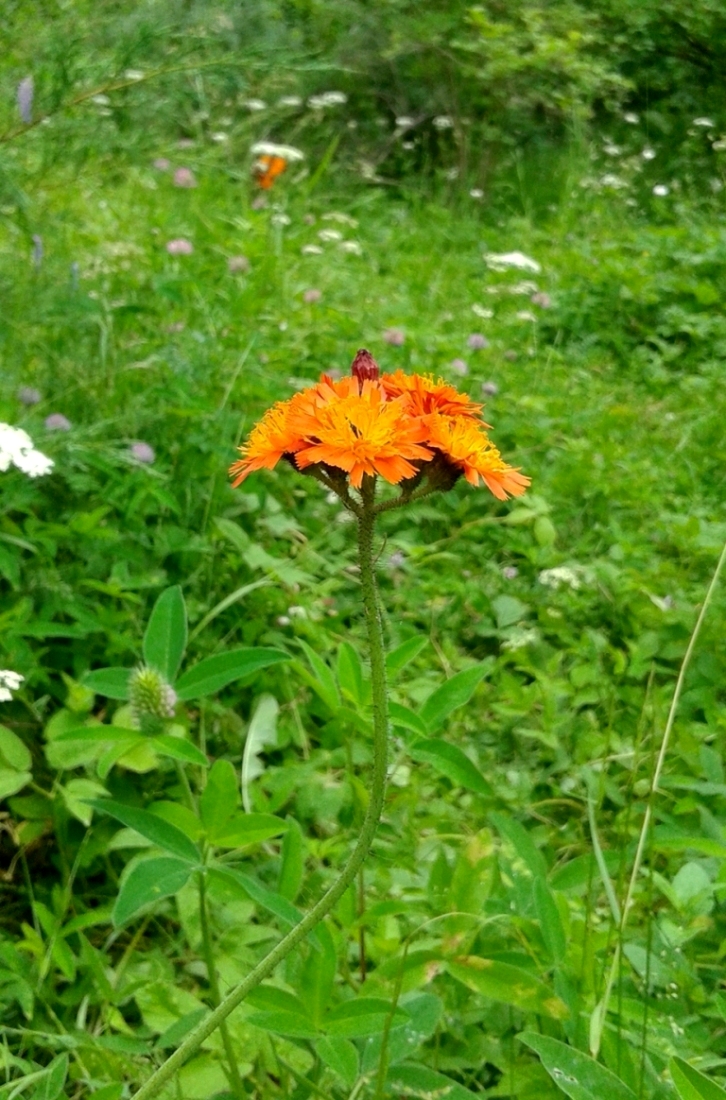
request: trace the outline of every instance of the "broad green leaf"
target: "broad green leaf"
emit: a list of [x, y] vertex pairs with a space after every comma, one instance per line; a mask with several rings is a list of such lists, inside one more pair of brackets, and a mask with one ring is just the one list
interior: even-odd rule
[[[295, 906], [284, 898], [265, 887], [256, 880], [243, 872], [218, 864], [214, 864], [210, 874], [221, 875], [233, 881], [240, 886], [251, 900], [274, 915], [287, 927], [292, 927], [298, 924], [303, 918], [304, 914]], [[308, 934], [308, 939], [319, 951], [319, 943], [314, 930]]]
[[300, 645], [303, 650], [314, 673], [314, 678], [309, 679], [310, 684], [328, 708], [332, 711], [336, 711], [341, 704], [341, 700], [335, 678], [330, 668], [314, 651], [306, 642], [300, 641]]
[[525, 828], [515, 818], [496, 812], [490, 813], [490, 819], [503, 839], [507, 840], [514, 848], [518, 856], [525, 864], [533, 877], [547, 878], [547, 863]]
[[122, 883], [113, 911], [113, 921], [116, 927], [123, 925], [147, 905], [177, 893], [187, 882], [192, 872], [192, 868], [189, 863], [169, 857], [160, 857], [141, 861], [135, 866]]
[[[584, 891], [592, 881], [600, 877], [594, 853], [590, 852], [584, 855], [576, 857], [552, 871], [549, 877], [550, 885], [558, 891]], [[604, 862], [608, 871], [612, 874], [616, 873], [621, 859], [621, 853], [606, 849], [603, 853]]]
[[235, 815], [208, 834], [212, 844], [220, 847], [235, 848], [258, 843], [284, 833], [287, 829], [287, 823], [282, 819], [271, 814], [257, 813], [245, 814], [241, 813]]
[[492, 789], [477, 767], [460, 748], [441, 739], [427, 739], [412, 743], [409, 751], [414, 760], [427, 763], [458, 785], [485, 796], [492, 794]]
[[431, 732], [438, 728], [454, 710], [468, 703], [479, 683], [492, 670], [492, 662], [488, 660], [454, 675], [431, 694], [420, 709], [420, 717]]
[[389, 715], [390, 721], [393, 726], [409, 730], [425, 738], [430, 732], [420, 717], [413, 711], [404, 705], [391, 702], [389, 705]]
[[157, 670], [170, 683], [174, 683], [187, 643], [187, 619], [185, 603], [181, 587], [176, 584], [162, 592], [154, 605], [143, 640], [143, 656], [147, 665]]
[[[387, 1037], [386, 1048], [389, 1066], [403, 1062], [412, 1057], [418, 1048], [435, 1033], [441, 1021], [444, 1010], [443, 1002], [437, 996], [427, 993], [415, 993], [403, 994], [399, 1004], [411, 1017], [402, 1025], [392, 1028]], [[366, 1074], [376, 1070], [380, 1063], [383, 1043], [383, 1035], [368, 1037], [362, 1053], [361, 1070]], [[400, 958], [392, 958], [391, 962], [397, 962], [400, 968]]]
[[492, 608], [496, 617], [497, 626], [500, 630], [518, 623], [527, 613], [529, 609], [526, 604], [514, 597], [503, 594], [498, 596], [491, 601]]
[[73, 778], [68, 781], [60, 789], [60, 793], [69, 812], [88, 827], [92, 819], [92, 800], [102, 798], [102, 800], [107, 793], [102, 784], [94, 780], [83, 778]]
[[152, 739], [151, 743], [156, 751], [161, 755], [206, 768], [209, 762], [207, 758], [195, 745], [183, 738], [166, 735], [160, 735]]
[[4, 765], [17, 771], [30, 771], [32, 767], [32, 755], [22, 740], [13, 732], [4, 726], [0, 725], [0, 767]]
[[336, 975], [337, 961], [336, 949], [328, 927], [323, 921], [316, 929], [320, 950], [309, 952], [302, 965], [299, 978], [300, 998], [310, 1019], [319, 1027], [323, 1016], [332, 1001]]
[[211, 832], [218, 831], [237, 809], [240, 802], [239, 786], [236, 772], [230, 761], [223, 759], [217, 759], [209, 771], [205, 786], [200, 798], [199, 805], [201, 819], [206, 829]]
[[669, 1067], [672, 1079], [681, 1100], [726, 1100], [726, 1090], [711, 1079], [691, 1066], [681, 1058], [675, 1056], [671, 1061]]
[[62, 733], [54, 739], [53, 744], [68, 742], [108, 743], [135, 740], [141, 737], [140, 731], [127, 729], [118, 726], [98, 724], [72, 728]]
[[338, 682], [341, 690], [356, 706], [361, 707], [365, 702], [365, 691], [363, 669], [358, 653], [348, 642], [342, 642], [338, 650], [337, 669]]
[[90, 1095], [94, 1100], [121, 1100], [124, 1090], [124, 1086], [122, 1082], [113, 1082], [93, 1091]]
[[359, 1075], [359, 1057], [357, 1048], [350, 1040], [339, 1037], [324, 1036], [315, 1042], [315, 1051], [320, 1060], [341, 1079], [348, 1089], [352, 1089]]
[[216, 692], [236, 680], [252, 674], [266, 667], [288, 661], [289, 657], [281, 651], [269, 648], [256, 647], [233, 650], [204, 659], [183, 674], [177, 682], [175, 688], [178, 697], [182, 702], [199, 698]]
[[[382, 1032], [391, 1013], [391, 1002], [379, 998], [360, 997], [354, 1000], [347, 1001], [328, 1012], [323, 1022], [324, 1029], [329, 1035], [347, 1038], [364, 1037]], [[408, 1014], [398, 1006], [392, 1014], [392, 1026], [399, 1026], [408, 1020]]]
[[32, 780], [32, 772], [20, 772], [13, 769], [0, 768], [0, 801], [10, 797], [18, 792]]
[[526, 1031], [517, 1037], [538, 1054], [544, 1066], [560, 1090], [573, 1100], [637, 1100], [634, 1092], [612, 1072], [581, 1051], [551, 1037], [530, 1031]]
[[401, 644], [389, 653], [386, 658], [386, 669], [389, 677], [393, 678], [429, 644], [429, 639], [424, 636], [414, 636]]
[[120, 700], [129, 700], [129, 680], [132, 669], [119, 667], [109, 667], [87, 673], [82, 679], [82, 684], [94, 692], [108, 698]]
[[159, 1037], [155, 1044], [155, 1049], [175, 1049], [192, 1029], [210, 1012], [204, 1007], [190, 1011], [170, 1025]]
[[264, 766], [260, 759], [260, 754], [267, 747], [275, 747], [277, 743], [277, 720], [279, 712], [279, 705], [275, 697], [269, 694], [264, 694], [258, 700], [251, 718], [247, 732], [243, 754], [241, 774], [241, 783], [242, 801], [246, 812], [251, 812], [250, 785], [252, 780], [263, 774]]
[[565, 957], [567, 949], [567, 941], [558, 907], [551, 891], [544, 878], [539, 877], [534, 880], [533, 886], [535, 910], [542, 934], [549, 953], [554, 962], [558, 964], [562, 962]]
[[304, 872], [304, 838], [299, 824], [293, 817], [287, 817], [287, 823], [288, 827], [283, 839], [281, 847], [281, 859], [278, 886], [278, 894], [290, 902], [294, 902], [301, 888]]
[[40, 1081], [33, 1095], [33, 1100], [57, 1100], [63, 1091], [68, 1073], [69, 1057], [67, 1053], [62, 1053], [52, 1060]]
[[110, 799], [89, 799], [89, 804], [96, 810], [102, 813], [106, 813], [128, 827], [133, 829], [159, 847], [163, 848], [180, 859], [192, 864], [199, 864], [199, 852], [191, 840], [178, 828], [154, 814], [144, 810], [122, 804]]
[[275, 1034], [296, 1038], [303, 1038], [312, 1039], [318, 1036], [319, 1032], [312, 1023], [309, 1017], [303, 1014], [295, 1014], [291, 1012], [279, 1011], [261, 1011], [251, 1013], [246, 1022]]
[[524, 1010], [540, 1013], [559, 1020], [566, 1018], [569, 1013], [566, 1005], [552, 990], [533, 973], [511, 964], [475, 956], [468, 956], [445, 964], [449, 973], [469, 988], [485, 997]]
[[439, 1097], [443, 1100], [471, 1100], [483, 1094], [472, 1092], [449, 1077], [423, 1065], [415, 1064], [401, 1064], [390, 1069], [388, 1075], [388, 1084], [393, 1086], [396, 1096], [401, 1098], [408, 1097]]

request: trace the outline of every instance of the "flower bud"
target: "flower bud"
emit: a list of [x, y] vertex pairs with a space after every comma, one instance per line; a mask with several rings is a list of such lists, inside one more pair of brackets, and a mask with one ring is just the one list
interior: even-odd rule
[[176, 693], [159, 672], [147, 666], [142, 666], [132, 672], [129, 682], [129, 697], [133, 713], [141, 729], [147, 733], [155, 733], [160, 731], [163, 721], [173, 718], [177, 699]]
[[368, 380], [378, 380], [380, 372], [378, 364], [367, 349], [359, 349], [351, 365], [351, 374], [361, 382]]

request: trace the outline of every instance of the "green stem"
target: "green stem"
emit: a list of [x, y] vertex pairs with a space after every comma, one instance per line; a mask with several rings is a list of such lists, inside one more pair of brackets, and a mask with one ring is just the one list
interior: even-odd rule
[[[205, 872], [200, 872], [198, 877], [199, 909], [201, 932], [204, 957], [207, 968], [209, 985], [214, 1007], [218, 1007], [222, 1000], [220, 991], [212, 941], [210, 933], [206, 895], [206, 887]], [[225, 1020], [219, 1024], [220, 1033], [222, 1040], [228, 1065], [230, 1085], [238, 1100], [243, 1100], [246, 1095], [240, 1074], [230, 1034]]]
[[306, 916], [289, 932], [185, 1039], [178, 1048], [152, 1075], [136, 1094], [134, 1100], [149, 1100], [157, 1095], [201, 1045], [278, 965], [330, 912], [353, 882], [369, 851], [383, 809], [387, 765], [388, 711], [383, 632], [374, 569], [373, 545], [375, 516], [375, 480], [365, 477], [361, 491], [362, 505], [357, 511], [360, 578], [370, 655], [373, 708], [373, 763], [369, 805], [356, 845], [338, 878]]

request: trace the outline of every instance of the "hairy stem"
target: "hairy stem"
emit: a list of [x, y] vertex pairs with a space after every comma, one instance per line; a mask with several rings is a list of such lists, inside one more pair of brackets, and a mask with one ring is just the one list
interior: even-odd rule
[[373, 762], [369, 803], [364, 821], [354, 849], [338, 878], [312, 909], [253, 969], [220, 1003], [212, 1012], [193, 1029], [176, 1050], [152, 1075], [135, 1095], [135, 1100], [149, 1100], [157, 1095], [201, 1045], [278, 965], [329, 913], [353, 882], [369, 851], [381, 814], [384, 802], [387, 764], [388, 711], [383, 632], [375, 578], [373, 549], [375, 514], [375, 480], [365, 477], [361, 491], [362, 505], [358, 513], [358, 545], [361, 587], [369, 647], [373, 706]]
[[[206, 883], [204, 871], [198, 874], [199, 913], [203, 952], [208, 974], [209, 987], [213, 1004], [216, 1009], [221, 1002], [221, 997], [210, 930], [206, 897]], [[221, 1021], [219, 1028], [228, 1067], [229, 1081], [237, 1100], [244, 1100], [246, 1094], [240, 1074], [231, 1038], [225, 1021]]]

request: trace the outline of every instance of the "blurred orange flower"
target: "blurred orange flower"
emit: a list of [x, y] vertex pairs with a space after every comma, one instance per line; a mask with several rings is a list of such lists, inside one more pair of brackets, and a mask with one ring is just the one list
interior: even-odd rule
[[[450, 475], [450, 485], [462, 474], [474, 487], [483, 482], [499, 500], [523, 494], [531, 480], [504, 462], [488, 436], [479, 405], [447, 383], [419, 375], [407, 375], [400, 371], [380, 377], [378, 366], [368, 351], [360, 350], [353, 362], [351, 375], [336, 381], [324, 374], [316, 384], [268, 410], [240, 449], [241, 458], [229, 469], [236, 487], [254, 470], [274, 467], [283, 456], [302, 471], [314, 465], [329, 475], [343, 470], [354, 488], [360, 488], [365, 474], [396, 484], [423, 475], [432, 459]], [[436, 476], [430, 466], [432, 488]]]

